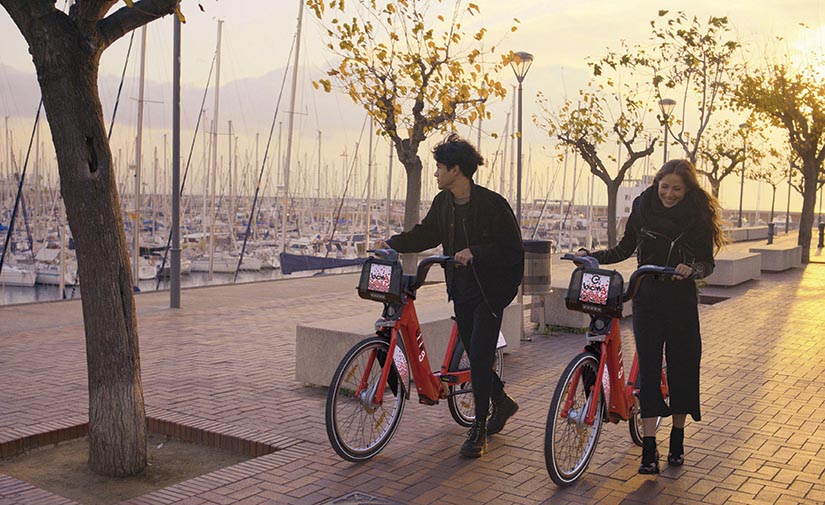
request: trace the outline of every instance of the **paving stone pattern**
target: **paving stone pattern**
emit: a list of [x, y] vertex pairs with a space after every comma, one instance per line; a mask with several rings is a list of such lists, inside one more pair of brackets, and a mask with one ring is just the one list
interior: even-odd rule
[[[395, 439], [373, 460], [359, 465], [340, 460], [328, 444], [324, 423], [325, 388], [306, 387], [294, 380], [295, 324], [377, 310], [380, 305], [357, 298], [353, 274], [184, 290], [181, 310], [168, 309], [168, 292], [137, 295], [142, 372], [147, 413], [154, 417], [211, 426], [273, 442], [276, 452], [129, 501], [133, 504], [181, 503], [192, 504], [304, 504], [349, 503], [359, 496], [374, 503], [616, 504], [825, 503], [825, 310], [825, 264], [815, 264], [781, 273], [763, 273], [760, 278], [736, 289], [732, 298], [700, 309], [703, 335], [702, 388], [703, 422], [689, 423], [686, 433], [686, 465], [669, 469], [664, 459], [659, 477], [636, 475], [641, 452], [630, 440], [627, 423], [605, 425], [596, 454], [584, 478], [570, 489], [558, 489], [546, 474], [542, 449], [547, 409], [560, 372], [584, 344], [582, 335], [533, 333], [532, 340], [504, 358], [507, 390], [522, 407], [503, 432], [490, 440], [490, 452], [479, 460], [462, 460], [457, 454], [466, 432], [452, 421], [445, 404], [427, 407], [410, 400]], [[0, 307], [0, 445], [87, 421], [85, 344], [79, 301]], [[0, 475], [0, 505], [23, 503], [72, 503], [8, 476]], [[446, 301], [441, 285], [423, 287], [421, 298]], [[629, 320], [623, 322], [626, 363], [633, 357]], [[658, 438], [661, 452], [666, 453], [669, 422], [665, 421]], [[818, 261], [820, 251], [812, 250], [812, 260]]]

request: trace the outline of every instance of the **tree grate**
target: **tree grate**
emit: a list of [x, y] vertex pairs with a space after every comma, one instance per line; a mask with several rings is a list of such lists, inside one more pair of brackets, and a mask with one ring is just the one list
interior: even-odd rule
[[323, 503], [322, 505], [400, 505], [399, 503], [382, 498], [370, 495], [366, 493], [355, 491], [343, 496]]

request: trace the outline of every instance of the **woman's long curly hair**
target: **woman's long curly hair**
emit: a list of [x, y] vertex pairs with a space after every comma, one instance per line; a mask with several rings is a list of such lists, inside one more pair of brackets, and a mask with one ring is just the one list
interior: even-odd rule
[[674, 174], [680, 177], [687, 187], [686, 198], [698, 209], [701, 216], [712, 228], [713, 241], [716, 251], [720, 250], [728, 241], [723, 229], [719, 203], [716, 198], [701, 187], [698, 180], [698, 174], [693, 164], [688, 159], [674, 159], [665, 163], [655, 176], [653, 183], [657, 190], [660, 180], [667, 175]]

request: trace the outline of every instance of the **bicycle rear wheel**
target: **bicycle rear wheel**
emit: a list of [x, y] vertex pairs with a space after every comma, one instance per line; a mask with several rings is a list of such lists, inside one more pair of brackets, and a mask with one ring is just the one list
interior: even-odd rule
[[[471, 427], [475, 420], [475, 408], [474, 397], [472, 393], [472, 384], [469, 382], [449, 386], [448, 406], [452, 417], [459, 425], [466, 427]], [[453, 372], [463, 370], [468, 370], [470, 367], [470, 361], [461, 341], [458, 341], [451, 359], [449, 371]], [[502, 378], [503, 366], [503, 348], [497, 348], [496, 350], [493, 367], [499, 378]]]
[[[584, 352], [575, 357], [568, 365], [558, 381], [549, 409], [545, 430], [544, 453], [546, 466], [549, 476], [558, 486], [565, 487], [572, 485], [585, 471], [595, 451], [604, 418], [604, 403], [602, 393], [594, 400], [591, 389], [596, 384], [599, 360], [594, 353]], [[586, 414], [593, 401], [598, 401], [592, 425], [585, 424]], [[565, 416], [564, 410], [567, 406], [567, 402], [571, 402]]]
[[[637, 446], [642, 447], [644, 434], [642, 422], [641, 411], [637, 396], [634, 400], [633, 412], [629, 420], [629, 427], [631, 439]], [[666, 360], [663, 356], [662, 369], [661, 389], [664, 401], [668, 404], [669, 396], [669, 390], [667, 382], [667, 367]], [[662, 417], [656, 417], [656, 429], [658, 432], [662, 419]]]
[[[393, 366], [393, 360], [388, 356], [389, 344], [385, 338], [372, 337], [359, 342], [348, 352], [340, 363], [332, 379], [327, 397], [325, 418], [328, 437], [333, 448], [339, 456], [349, 461], [357, 462], [369, 459], [377, 454], [385, 447], [397, 429], [406, 401], [397, 370]], [[391, 368], [381, 404], [375, 404], [374, 398], [383, 370], [387, 365]]]

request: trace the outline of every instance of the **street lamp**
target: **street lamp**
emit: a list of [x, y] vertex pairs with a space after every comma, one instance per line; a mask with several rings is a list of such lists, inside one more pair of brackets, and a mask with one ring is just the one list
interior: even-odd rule
[[516, 215], [520, 230], [522, 225], [521, 214], [521, 198], [522, 176], [522, 83], [533, 61], [533, 55], [526, 52], [516, 52], [511, 64], [518, 82], [518, 120], [517, 143], [517, 188]]
[[747, 123], [741, 123], [739, 127], [743, 140], [743, 148], [742, 167], [740, 187], [739, 209], [737, 225], [738, 229], [742, 227], [743, 201], [743, 195], [745, 175], [745, 166], [747, 133], [749, 126]]
[[668, 131], [669, 118], [676, 104], [676, 100], [669, 98], [664, 98], [659, 101], [660, 109], [663, 115], [664, 129], [663, 164], [667, 162]]

